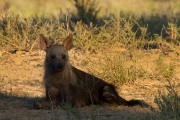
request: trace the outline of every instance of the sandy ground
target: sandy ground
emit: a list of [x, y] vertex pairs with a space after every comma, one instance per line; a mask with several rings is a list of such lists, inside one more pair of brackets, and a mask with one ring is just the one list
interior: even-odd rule
[[[61, 119], [59, 120], [68, 119], [102, 119], [115, 120], [120, 119], [124, 120], [135, 119], [153, 119], [155, 115], [149, 108], [142, 108], [139, 106], [132, 107], [120, 106], [89, 106], [82, 108], [71, 108], [67, 107], [63, 108], [60, 107], [52, 110], [37, 110], [33, 109], [33, 103], [37, 100], [41, 99], [44, 95], [44, 89], [42, 83], [43, 70], [44, 52], [42, 55], [40, 51], [26, 52], [17, 51], [17, 52], [13, 54], [6, 52], [2, 51], [0, 55], [0, 119], [3, 120], [51, 120]], [[154, 102], [155, 95], [158, 95], [158, 90], [165, 90], [165, 85], [168, 83], [155, 77], [153, 78], [149, 77], [143, 79], [137, 80], [120, 85], [116, 86], [118, 87], [119, 94], [128, 100], [131, 99], [140, 99], [145, 101], [154, 108], [158, 108]], [[73, 65], [86, 71], [88, 71], [87, 66], [89, 65], [88, 60], [91, 59], [91, 61], [96, 61], [97, 58], [101, 58], [102, 54], [97, 54], [85, 53], [74, 50], [70, 50], [70, 58]], [[144, 65], [147, 69], [151, 69], [153, 63], [157, 60], [160, 53], [162, 52], [158, 51], [141, 51], [137, 52], [138, 54], [133, 53], [134, 56], [141, 57], [139, 60], [139, 64]], [[177, 86], [180, 86], [180, 75], [177, 73], [180, 73], [180, 57], [177, 57], [175, 52], [165, 57], [168, 63], [168, 61], [174, 62], [176, 66], [176, 76], [172, 79], [176, 82]], [[105, 53], [109, 54], [114, 54], [119, 51], [117, 50]], [[129, 52], [125, 51], [125, 53], [128, 57]], [[125, 50], [119, 50], [123, 52]], [[125, 62], [130, 62], [129, 60]]]

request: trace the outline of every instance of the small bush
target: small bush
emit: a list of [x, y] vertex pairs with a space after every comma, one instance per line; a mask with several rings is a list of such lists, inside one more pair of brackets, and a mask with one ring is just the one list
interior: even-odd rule
[[114, 81], [110, 81], [116, 84], [121, 84], [128, 81], [128, 71], [125, 66], [122, 60], [121, 61], [121, 56], [116, 56], [118, 57], [115, 57], [113, 61], [110, 59], [106, 61], [110, 64], [107, 65], [110, 67], [106, 67], [109, 69], [104, 71], [109, 72], [105, 74], [109, 76], [107, 77], [111, 80], [112, 80]]
[[72, 21], [81, 21], [88, 25], [90, 25], [90, 23], [92, 23], [97, 24], [98, 20], [98, 14], [100, 10], [100, 6], [99, 8], [96, 0], [72, 0], [70, 1], [74, 2], [74, 4], [77, 10], [77, 15], [75, 16], [73, 16]]
[[168, 84], [169, 83], [166, 87], [166, 88], [168, 92], [166, 95], [165, 95], [160, 92], [159, 91], [159, 96], [155, 98], [155, 102], [157, 105], [160, 111], [160, 112], [157, 117], [158, 119], [163, 120], [179, 120], [180, 118], [180, 97], [176, 89], [174, 84], [172, 84], [171, 80], [168, 80]]
[[173, 78], [175, 70], [175, 65], [173, 63], [167, 64], [164, 63], [162, 56], [161, 55], [157, 61], [157, 68], [156, 68], [158, 72], [158, 77], [160, 75], [165, 78], [168, 79], [169, 79]]
[[167, 39], [168, 42], [170, 42], [174, 43], [178, 45], [180, 45], [180, 26], [179, 28], [176, 24], [172, 23], [168, 23], [168, 25], [165, 31], [167, 35], [166, 39]]

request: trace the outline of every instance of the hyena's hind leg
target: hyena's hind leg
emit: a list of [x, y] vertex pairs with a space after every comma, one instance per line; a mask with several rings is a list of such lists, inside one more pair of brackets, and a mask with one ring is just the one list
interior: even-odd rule
[[148, 106], [148, 104], [143, 101], [139, 100], [132, 100], [128, 101], [118, 95], [118, 94], [114, 87], [110, 85], [107, 85], [103, 87], [102, 92], [102, 96], [104, 101], [108, 103], [114, 103], [118, 105], [133, 106], [137, 105], [144, 106]]
[[58, 96], [59, 90], [57, 88], [51, 87], [50, 89], [46, 89], [46, 99], [43, 101], [41, 101], [35, 102], [34, 107], [36, 109], [48, 109], [52, 108], [57, 105], [58, 100]]
[[113, 86], [107, 85], [106, 86], [105, 85], [101, 91], [102, 97], [105, 102], [110, 103], [114, 103], [119, 105], [120, 104], [125, 104], [126, 102], [126, 100], [120, 97]]

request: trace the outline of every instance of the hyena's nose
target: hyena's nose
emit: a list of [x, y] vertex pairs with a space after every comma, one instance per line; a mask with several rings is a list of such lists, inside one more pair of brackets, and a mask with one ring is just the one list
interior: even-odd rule
[[65, 66], [61, 63], [59, 63], [57, 67], [60, 69], [64, 67]]

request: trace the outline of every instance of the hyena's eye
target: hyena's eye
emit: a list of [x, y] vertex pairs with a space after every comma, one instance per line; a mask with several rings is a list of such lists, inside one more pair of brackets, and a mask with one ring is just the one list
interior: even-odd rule
[[50, 59], [55, 59], [56, 56], [54, 55], [49, 56], [52, 58]]
[[62, 55], [62, 59], [66, 59], [66, 55]]

